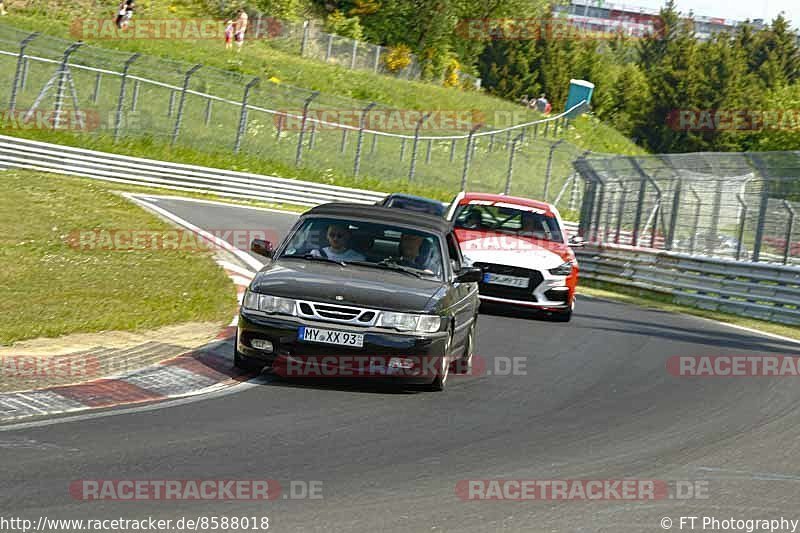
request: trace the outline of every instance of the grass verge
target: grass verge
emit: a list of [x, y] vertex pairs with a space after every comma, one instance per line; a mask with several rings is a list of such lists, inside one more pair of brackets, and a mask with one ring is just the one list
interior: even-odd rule
[[643, 290], [584, 279], [580, 282], [579, 293], [594, 297], [612, 300], [644, 307], [705, 318], [728, 324], [744, 327], [772, 334], [800, 340], [800, 328], [788, 325], [780, 324], [714, 311], [674, 304], [670, 296]]
[[0, 345], [37, 337], [53, 337], [71, 333], [115, 330], [134, 331], [190, 321], [228, 322], [235, 311], [236, 301], [233, 285], [222, 270], [214, 264], [208, 251], [185, 250], [165, 251], [141, 249], [121, 250], [80, 250], [69, 243], [70, 232], [85, 230], [146, 230], [158, 232], [173, 229], [169, 225], [113, 193], [108, 184], [88, 179], [57, 176], [52, 174], [8, 170], [0, 175]]

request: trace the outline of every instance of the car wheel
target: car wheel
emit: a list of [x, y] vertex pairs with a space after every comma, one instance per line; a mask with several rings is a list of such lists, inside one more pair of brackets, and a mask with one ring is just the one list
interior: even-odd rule
[[565, 310], [552, 312], [551, 316], [553, 321], [558, 322], [570, 322], [572, 314], [574, 307], [574, 298], [569, 307]]
[[450, 370], [450, 365], [447, 361], [447, 356], [449, 353], [452, 340], [452, 331], [448, 338], [444, 349], [440, 367], [433, 381], [429, 386], [428, 389], [432, 391], [441, 391], [445, 390]]
[[249, 372], [261, 372], [265, 366], [263, 365], [243, 357], [238, 351], [239, 350], [234, 346], [234, 366], [239, 369]]
[[460, 359], [456, 361], [455, 368], [455, 374], [468, 374], [472, 371], [473, 363], [473, 357], [477, 316], [476, 316], [470, 328], [466, 341], [466, 345], [464, 353]]

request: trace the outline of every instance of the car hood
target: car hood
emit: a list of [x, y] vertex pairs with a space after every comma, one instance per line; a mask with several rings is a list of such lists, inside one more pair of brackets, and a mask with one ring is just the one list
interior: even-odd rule
[[353, 265], [342, 266], [327, 262], [297, 259], [280, 259], [265, 266], [256, 276], [250, 286], [256, 292], [297, 299], [402, 312], [422, 312], [432, 310], [436, 300], [434, 296], [445, 290], [445, 282], [418, 278], [409, 274], [383, 269]]
[[462, 229], [456, 229], [456, 234], [463, 255], [471, 262], [478, 262], [507, 265], [516, 267], [541, 270], [554, 268], [568, 261], [575, 261], [574, 253], [567, 244], [503, 233]]

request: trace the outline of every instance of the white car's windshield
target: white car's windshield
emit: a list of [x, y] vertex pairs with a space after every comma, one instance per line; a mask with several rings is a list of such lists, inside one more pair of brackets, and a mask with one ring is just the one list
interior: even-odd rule
[[468, 204], [459, 207], [456, 212], [454, 226], [463, 229], [496, 231], [556, 242], [564, 242], [564, 238], [556, 218], [545, 213], [532, 210], [523, 206], [518, 209], [511, 207], [492, 205]]

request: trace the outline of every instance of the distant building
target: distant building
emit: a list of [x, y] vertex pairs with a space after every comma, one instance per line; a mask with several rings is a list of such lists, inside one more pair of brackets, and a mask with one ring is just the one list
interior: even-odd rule
[[[660, 27], [659, 10], [655, 9], [599, 1], [583, 0], [572, 0], [569, 5], [560, 5], [553, 8], [556, 16], [567, 17], [573, 25], [579, 27], [585, 31], [605, 32], [609, 33], [618, 31], [634, 37], [640, 37], [647, 33], [657, 33]], [[733, 31], [745, 22], [722, 18], [699, 16], [693, 16], [695, 32], [699, 40], [708, 40], [716, 33]], [[765, 27], [764, 20], [756, 19], [749, 22], [756, 29], [761, 29]]]

